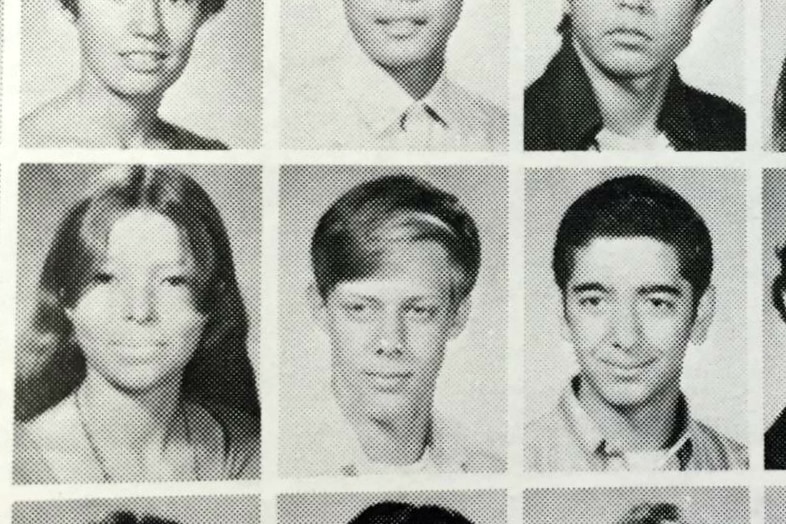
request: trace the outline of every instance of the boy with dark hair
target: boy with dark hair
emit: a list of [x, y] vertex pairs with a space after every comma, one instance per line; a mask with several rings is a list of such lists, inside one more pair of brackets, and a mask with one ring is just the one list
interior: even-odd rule
[[567, 0], [567, 12], [557, 28], [562, 35], [562, 46], [542, 75], [524, 92], [524, 150], [634, 150], [732, 151], [745, 150], [745, 115], [742, 108], [720, 97], [706, 93], [683, 83], [674, 61], [687, 46], [709, 0]]
[[562, 294], [563, 332], [575, 348], [580, 371], [563, 393], [555, 410], [530, 424], [525, 431], [525, 468], [529, 470], [695, 470], [747, 468], [746, 448], [692, 418], [680, 386], [683, 361], [688, 343], [703, 343], [714, 312], [714, 290], [711, 284], [712, 240], [704, 220], [684, 198], [664, 184], [644, 176], [627, 176], [608, 180], [586, 192], [569, 207], [560, 224], [553, 253], [553, 274]]

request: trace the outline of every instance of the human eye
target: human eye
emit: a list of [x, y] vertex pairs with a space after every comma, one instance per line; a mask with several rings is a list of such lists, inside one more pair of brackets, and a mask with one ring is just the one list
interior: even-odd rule
[[347, 317], [353, 320], [360, 321], [364, 321], [369, 319], [373, 313], [373, 308], [371, 304], [361, 300], [349, 300], [341, 303], [341, 308]]
[[163, 283], [164, 283], [172, 287], [184, 287], [188, 285], [189, 279], [184, 275], [171, 275], [163, 278]]
[[406, 312], [408, 317], [419, 322], [427, 322], [434, 319], [439, 311], [439, 307], [435, 305], [423, 304], [413, 304], [407, 307]]
[[668, 312], [674, 310], [676, 306], [676, 303], [674, 299], [670, 297], [658, 296], [651, 296], [647, 298], [647, 304], [654, 310], [661, 312]]
[[588, 294], [584, 295], [580, 295], [578, 298], [578, 304], [582, 307], [588, 309], [596, 309], [603, 305], [604, 301], [604, 297], [601, 295], [593, 295]]
[[106, 285], [110, 284], [116, 280], [115, 276], [112, 272], [105, 270], [99, 270], [93, 275], [92, 279], [92, 283], [98, 285]]

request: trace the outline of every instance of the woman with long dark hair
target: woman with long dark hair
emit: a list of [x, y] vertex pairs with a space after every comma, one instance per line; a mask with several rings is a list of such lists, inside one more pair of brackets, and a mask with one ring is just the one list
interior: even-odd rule
[[44, 263], [38, 287], [37, 305], [28, 331], [19, 344], [20, 362], [17, 372], [14, 478], [16, 483], [95, 482], [181, 480], [216, 480], [259, 477], [259, 407], [255, 381], [246, 346], [247, 317], [235, 275], [230, 242], [222, 218], [206, 192], [193, 179], [168, 168], [122, 167], [104, 184], [69, 210], [57, 231]]

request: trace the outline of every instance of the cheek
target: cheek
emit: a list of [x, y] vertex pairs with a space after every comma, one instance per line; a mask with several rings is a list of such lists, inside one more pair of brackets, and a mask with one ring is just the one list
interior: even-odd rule
[[356, 362], [365, 357], [374, 342], [374, 331], [371, 323], [352, 322], [338, 319], [331, 316], [329, 322], [329, 334], [332, 347], [337, 356], [344, 361], [352, 361]]
[[686, 317], [680, 316], [673, 316], [675, 317], [653, 318], [645, 320], [642, 324], [643, 332], [647, 342], [650, 347], [658, 349], [665, 360], [673, 360], [676, 358], [680, 359], [689, 338], [690, 326], [690, 322]]
[[173, 48], [185, 53], [189, 52], [192, 46], [198, 30], [201, 25], [198, 13], [188, 13], [186, 14], [178, 14], [169, 16], [165, 21], [166, 31]]
[[571, 340], [577, 352], [582, 352], [591, 351], [602, 342], [608, 330], [608, 322], [606, 318], [602, 313], [594, 314], [589, 314], [569, 309], [567, 316], [567, 320], [571, 336]]
[[415, 358], [427, 368], [438, 366], [442, 361], [450, 327], [446, 324], [424, 325], [409, 326], [407, 336], [407, 342], [408, 348]]

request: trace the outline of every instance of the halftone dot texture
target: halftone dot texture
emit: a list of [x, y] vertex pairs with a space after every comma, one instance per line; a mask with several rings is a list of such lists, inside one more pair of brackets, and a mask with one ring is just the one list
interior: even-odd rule
[[[287, 494], [278, 496], [278, 524], [321, 524], [328, 522], [335, 524], [348, 524], [352, 522], [358, 524], [413, 524], [439, 522], [441, 524], [465, 524], [461, 517], [474, 524], [503, 524], [507, 523], [506, 502], [505, 491], [479, 490], [473, 491], [433, 492], [349, 493]], [[428, 519], [417, 519], [417, 515], [395, 509], [405, 505], [418, 508], [427, 507], [436, 507], [441, 509], [436, 512], [443, 518], [450, 515], [446, 520]], [[369, 518], [352, 521], [366, 511], [368, 515], [376, 510], [377, 518]]]
[[777, 419], [772, 440], [769, 436], [765, 444], [766, 468], [783, 469], [786, 458], [783, 453], [782, 429], [784, 421], [779, 416], [786, 406], [786, 393], [783, 386], [786, 375], [786, 357], [783, 350], [783, 342], [786, 331], [775, 297], [777, 293], [776, 280], [783, 275], [779, 254], [786, 245], [786, 228], [784, 228], [784, 216], [786, 216], [786, 171], [778, 169], [764, 170], [762, 193], [762, 256], [763, 360], [764, 428], [770, 428]]
[[777, 0], [762, 0], [761, 5], [761, 69], [762, 73], [761, 88], [762, 142], [766, 150], [786, 151], [786, 90], [786, 71], [783, 66], [786, 62], [786, 41], [783, 37], [782, 27], [786, 18], [786, 5]]
[[107, 499], [25, 502], [18, 502], [13, 505], [13, 524], [42, 524], [54, 522], [67, 524], [258, 524], [260, 516], [259, 499], [254, 496], [228, 495], [230, 496], [203, 496]]
[[[526, 490], [523, 495], [523, 524], [549, 524], [560, 522], [575, 524], [666, 524], [672, 522], [688, 524], [746, 524], [750, 523], [749, 510], [749, 496], [747, 487], [731, 486], [713, 487], [626, 487], [604, 488], [563, 488]], [[677, 514], [678, 519], [666, 518]]]
[[713, 252], [713, 269], [711, 282], [715, 290], [715, 313], [709, 328], [707, 339], [700, 347], [688, 346], [683, 366], [682, 389], [687, 398], [692, 416], [707, 424], [721, 434], [743, 443], [747, 442], [746, 318], [744, 314], [746, 301], [745, 272], [746, 249], [745, 181], [743, 172], [712, 169], [607, 168], [603, 169], [530, 169], [525, 172], [525, 315], [524, 332], [526, 363], [524, 371], [525, 421], [532, 421], [553, 410], [561, 393], [567, 388], [569, 380], [579, 369], [568, 337], [570, 332], [564, 324], [561, 296], [552, 268], [552, 259], [558, 226], [569, 206], [586, 191], [611, 178], [635, 174], [648, 176], [665, 184], [684, 198], [703, 219], [709, 229]]
[[[165, 9], [155, 33], [140, 33], [124, 3], [108, 7], [97, 2], [86, 2], [82, 9], [93, 9], [92, 32], [101, 35], [101, 40], [84, 37], [80, 43], [80, 31], [88, 31], [92, 24], [81, 27], [68, 16], [64, 5], [76, 5], [76, 0], [25, 0], [22, 4], [20, 114], [33, 116], [22, 120], [20, 142], [22, 147], [45, 148], [120, 148], [129, 144], [117, 143], [112, 130], [106, 128], [107, 116], [95, 112], [96, 103], [79, 103], [75, 97], [62, 96], [80, 80], [80, 70], [93, 72], [100, 88], [144, 94], [149, 90], [151, 74], [135, 72], [134, 68], [151, 66], [120, 56], [117, 51], [156, 49], [171, 53], [167, 61], [175, 60], [174, 45], [178, 38], [178, 23], [171, 21], [172, 8]], [[164, 123], [150, 129], [154, 136], [141, 147], [179, 149], [256, 149], [262, 146], [263, 95], [263, 2], [227, 0], [223, 8], [208, 18], [199, 28], [184, 69], [172, 86], [167, 89], [158, 113]], [[220, 7], [221, 1], [204, 0], [204, 9], [208, 12]], [[94, 58], [89, 65], [82, 65], [80, 55], [86, 48]], [[111, 104], [101, 104], [103, 112]], [[110, 82], [124, 82], [111, 87]], [[115, 96], [106, 91], [106, 98]]]
[[[157, 355], [153, 363], [174, 371], [184, 364], [169, 357], [189, 335], [181, 330], [178, 318], [194, 318], [195, 311], [212, 312], [205, 324], [196, 324], [200, 341], [195, 353], [182, 355], [187, 363], [182, 393], [192, 401], [177, 410], [170, 427], [172, 434], [188, 442], [184, 466], [173, 466], [169, 474], [157, 472], [158, 480], [198, 480], [257, 477], [259, 473], [259, 400], [254, 378], [259, 354], [259, 278], [261, 223], [261, 170], [255, 166], [177, 166], [24, 165], [20, 169], [17, 304], [16, 419], [27, 422], [15, 436], [15, 481], [19, 483], [71, 483], [117, 481], [130, 476], [139, 481], [152, 480], [143, 473], [133, 473], [132, 457], [106, 451], [109, 444], [95, 426], [104, 417], [99, 409], [88, 409], [72, 394], [83, 380], [85, 367], [80, 337], [73, 333], [63, 304], [74, 291], [72, 316], [79, 312], [93, 349], [124, 337], [165, 338], [169, 351]], [[166, 289], [156, 288], [155, 294], [145, 294], [145, 319], [137, 318], [140, 312], [129, 309], [130, 286], [113, 287], [111, 293], [125, 293], [116, 314], [88, 315], [86, 292], [79, 284], [70, 292], [64, 274], [75, 278], [77, 266], [44, 271], [47, 254], [73, 227], [60, 229], [68, 212], [90, 195], [105, 195], [109, 180], [114, 188], [147, 186], [147, 203], [155, 209], [159, 198], [168, 201], [166, 209], [182, 208], [193, 215], [176, 219], [191, 237], [194, 257], [215, 260], [212, 272], [221, 283], [192, 286], [187, 305]], [[123, 366], [120, 352], [117, 360], [90, 357], [87, 365], [109, 380], [137, 380], [134, 366]], [[101, 203], [88, 206], [89, 225], [82, 228], [78, 238], [87, 239], [96, 230], [99, 239], [93, 250], [100, 255], [106, 228], [118, 223], [109, 212], [107, 221], [102, 219]], [[38, 285], [43, 274], [64, 286], [53, 292], [53, 283]], [[113, 270], [121, 282], [126, 270], [121, 259]], [[55, 267], [71, 265], [66, 247]], [[146, 250], [139, 263], [144, 265], [151, 255]], [[151, 243], [156, 241], [156, 232], [149, 233]]]
[[779, 486], [769, 486], [765, 488], [765, 495], [764, 520], [765, 524], [778, 524], [786, 520], [786, 488]]
[[281, 173], [280, 194], [280, 235], [279, 316], [281, 353], [280, 358], [280, 405], [279, 470], [282, 476], [340, 475], [344, 464], [327, 466], [337, 455], [321, 425], [331, 435], [336, 435], [336, 426], [346, 423], [339, 417], [326, 416], [336, 409], [329, 383], [331, 372], [331, 342], [311, 314], [307, 297], [307, 287], [314, 282], [310, 251], [312, 236], [320, 218], [341, 195], [364, 182], [399, 174], [410, 175], [455, 196], [477, 225], [481, 246], [481, 260], [478, 280], [470, 296], [472, 309], [463, 333], [448, 343], [436, 388], [434, 410], [460, 427], [458, 432], [499, 458], [476, 468], [485, 471], [498, 471], [504, 462], [506, 415], [507, 251], [507, 175], [504, 169], [496, 167], [283, 166]]
[[[281, 145], [288, 149], [419, 150], [505, 150], [508, 142], [507, 106], [508, 36], [508, 0], [478, 0], [462, 4], [460, 0], [400, 3], [381, 1], [347, 0], [343, 2], [324, 2], [317, 0], [296, 0], [282, 3], [282, 72], [280, 116], [282, 126]], [[415, 81], [398, 82], [386, 71], [439, 54], [441, 46], [447, 46], [444, 77], [436, 83], [439, 71], [420, 74]], [[457, 8], [461, 10], [457, 28], [451, 32]], [[401, 31], [410, 33], [403, 41]]]

